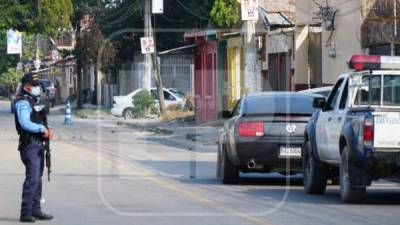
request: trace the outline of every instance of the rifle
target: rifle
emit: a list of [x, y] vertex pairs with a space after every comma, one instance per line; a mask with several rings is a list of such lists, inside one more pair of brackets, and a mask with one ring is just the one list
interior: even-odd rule
[[52, 171], [51, 170], [51, 153], [50, 144], [50, 140], [48, 137], [45, 141], [45, 161], [47, 169], [48, 180], [50, 183], [50, 175]]
[[[48, 181], [49, 183], [50, 181], [50, 174], [52, 173], [51, 166], [51, 155], [50, 142], [50, 138], [46, 138], [44, 141], [45, 145], [44, 144], [45, 152], [45, 161], [47, 169]], [[47, 129], [51, 128], [48, 125], [47, 119], [47, 115], [45, 115], [45, 124], [44, 124]], [[49, 112], [45, 112], [46, 114]]]

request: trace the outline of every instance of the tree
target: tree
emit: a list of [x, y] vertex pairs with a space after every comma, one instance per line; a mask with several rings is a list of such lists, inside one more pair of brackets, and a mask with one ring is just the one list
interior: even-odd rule
[[13, 68], [9, 68], [8, 70], [0, 75], [0, 83], [4, 85], [5, 85], [8, 90], [13, 91], [15, 90], [22, 76], [22, 73], [15, 71], [17, 70]]
[[24, 32], [32, 33], [49, 34], [55, 35], [59, 29], [65, 28], [70, 26], [70, 18], [73, 9], [71, 0], [38, 0], [34, 1], [30, 0], [0, 0], [0, 4], [3, 8], [0, 12], [0, 30], [6, 30], [12, 28]]
[[226, 28], [230, 28], [237, 24], [240, 18], [240, 15], [239, 4], [237, 0], [215, 0], [214, 6], [213, 7], [210, 13], [210, 15], [214, 23], [219, 27]]
[[77, 67], [77, 108], [82, 108], [82, 59], [83, 53], [82, 53], [78, 50], [81, 49], [82, 42], [81, 39], [81, 27], [80, 23], [84, 15], [88, 14], [90, 12], [90, 8], [95, 6], [97, 2], [96, 0], [73, 0], [73, 13], [71, 17], [71, 21], [72, 25], [75, 29], [76, 33], [76, 46], [74, 52], [73, 50], [73, 55], [75, 56]]
[[[19, 61], [19, 55], [10, 55], [6, 54], [7, 50], [7, 40], [6, 31], [0, 31], [0, 52], [4, 53], [5, 54], [0, 54], [0, 74], [7, 71], [11, 67], [15, 68], [17, 64]], [[36, 48], [34, 39], [34, 35], [33, 35], [25, 33], [22, 34], [23, 38], [23, 58], [26, 59], [33, 59], [35, 52], [35, 48]]]

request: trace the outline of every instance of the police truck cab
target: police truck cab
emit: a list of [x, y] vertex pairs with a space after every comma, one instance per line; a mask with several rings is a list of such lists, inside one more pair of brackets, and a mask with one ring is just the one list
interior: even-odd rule
[[303, 152], [303, 174], [305, 191], [310, 194], [324, 194], [328, 180], [338, 180], [340, 184], [340, 195], [343, 202], [350, 203], [360, 202], [364, 199], [367, 187], [371, 185], [371, 182], [383, 178], [400, 178], [400, 57], [396, 57], [365, 55], [353, 55], [348, 63], [350, 68], [355, 71], [340, 76], [327, 99], [323, 98], [315, 99], [314, 106], [321, 109], [314, 113], [306, 128]]

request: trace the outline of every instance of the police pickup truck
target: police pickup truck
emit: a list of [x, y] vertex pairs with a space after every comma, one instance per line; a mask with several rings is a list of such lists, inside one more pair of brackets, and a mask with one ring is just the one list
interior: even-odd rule
[[340, 195], [343, 202], [350, 203], [360, 202], [364, 199], [367, 187], [371, 185], [371, 181], [377, 180], [381, 178], [400, 178], [400, 57], [393, 57], [365, 55], [354, 55], [349, 62], [349, 67], [355, 71], [340, 76], [327, 99], [319, 98], [314, 100], [314, 107], [322, 109], [314, 113], [306, 128], [303, 155], [303, 174], [305, 191], [310, 194], [324, 194], [328, 180], [338, 180], [340, 184]]

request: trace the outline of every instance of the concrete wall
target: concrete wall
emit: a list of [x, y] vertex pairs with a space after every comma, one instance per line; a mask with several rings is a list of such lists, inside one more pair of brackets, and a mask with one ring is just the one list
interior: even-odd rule
[[309, 84], [309, 54], [308, 35], [309, 27], [304, 25], [297, 25], [295, 31], [295, 67], [295, 74], [294, 78], [295, 88], [296, 90], [308, 88]]
[[330, 48], [328, 40], [331, 32], [323, 29], [322, 34], [322, 64], [323, 78], [322, 82], [325, 84], [333, 84], [337, 80], [338, 76], [349, 71], [347, 62], [352, 54], [362, 54], [363, 52], [361, 45], [361, 1], [330, 0], [329, 5], [334, 9], [339, 10], [337, 14], [336, 21], [335, 30], [332, 36], [331, 42], [336, 50], [336, 57], [334, 58], [330, 57], [328, 52]]
[[[333, 32], [322, 28], [321, 40], [322, 50], [322, 76], [321, 85], [333, 84], [340, 75], [349, 71], [347, 62], [351, 55], [364, 53], [361, 44], [362, 0], [356, 0], [349, 1], [341, 0], [328, 0], [328, 5], [334, 10], [338, 10], [335, 23], [335, 28]], [[309, 0], [296, 0], [296, 49], [295, 58], [296, 62], [295, 75], [295, 84], [302, 86], [306, 84], [310, 84], [310, 64], [317, 63], [310, 60], [309, 31], [309, 26], [319, 23], [313, 18], [319, 9], [313, 1]], [[334, 57], [330, 56], [331, 50], [337, 54]], [[325, 0], [316, 0], [319, 2], [325, 6]]]
[[[313, 24], [313, 22], [312, 18], [316, 16], [312, 13], [317, 11], [318, 7], [314, 4], [313, 0], [297, 0], [295, 1], [296, 13], [296, 25], [301, 25], [299, 26]], [[342, 0], [340, 1], [344, 1], [346, 0]], [[320, 0], [316, 0], [318, 1]]]

